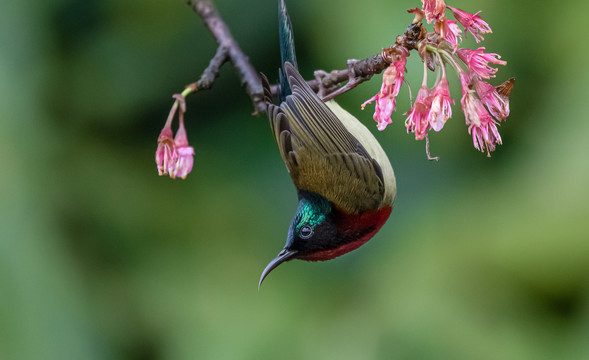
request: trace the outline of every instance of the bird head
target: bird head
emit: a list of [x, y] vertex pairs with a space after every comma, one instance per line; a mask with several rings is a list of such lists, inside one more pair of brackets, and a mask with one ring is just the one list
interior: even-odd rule
[[392, 206], [385, 206], [378, 209], [365, 211], [360, 213], [349, 213], [339, 208], [326, 198], [318, 194], [306, 191], [299, 190], [299, 200], [298, 207], [289, 229], [285, 246], [277, 256], [268, 263], [260, 278], [259, 287], [270, 272], [282, 263], [295, 259], [310, 261], [321, 261], [335, 258], [359, 247], [373, 237], [387, 220], [392, 210]]
[[281, 263], [294, 259], [310, 260], [322, 260], [318, 258], [315, 259], [316, 255], [323, 252], [328, 251], [338, 246], [338, 232], [337, 225], [335, 220], [336, 210], [331, 202], [321, 195], [305, 191], [299, 191], [299, 201], [297, 210], [293, 218], [288, 231], [287, 240], [284, 248], [266, 267], [261, 276], [259, 286], [266, 276]]

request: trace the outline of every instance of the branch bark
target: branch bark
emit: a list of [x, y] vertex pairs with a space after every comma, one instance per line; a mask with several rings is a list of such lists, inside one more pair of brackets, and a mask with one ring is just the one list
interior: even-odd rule
[[221, 46], [219, 46], [215, 55], [211, 60], [207, 68], [206, 68], [198, 81], [187, 86], [187, 88], [191, 88], [192, 91], [202, 90], [211, 88], [214, 81], [218, 75], [220, 67], [228, 60], [228, 48]]

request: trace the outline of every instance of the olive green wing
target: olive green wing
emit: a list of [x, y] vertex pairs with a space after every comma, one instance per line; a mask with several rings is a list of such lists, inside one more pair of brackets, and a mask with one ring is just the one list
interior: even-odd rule
[[[268, 103], [268, 114], [272, 130], [276, 139], [280, 152], [296, 188], [321, 194], [337, 206], [349, 212], [354, 213], [377, 208], [381, 203], [385, 192], [382, 171], [376, 160], [370, 156], [362, 144], [346, 128], [326, 104], [321, 101], [304, 80], [293, 65], [287, 62], [284, 66], [284, 73], [288, 80], [292, 93], [278, 106]], [[265, 80], [267, 103], [269, 95], [269, 89]]]

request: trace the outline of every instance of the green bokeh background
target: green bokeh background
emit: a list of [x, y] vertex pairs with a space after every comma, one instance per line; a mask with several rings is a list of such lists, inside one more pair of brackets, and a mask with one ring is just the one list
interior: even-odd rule
[[[442, 158], [437, 164], [425, 160], [424, 145], [405, 133], [403, 112], [409, 109], [408, 93], [403, 89], [392, 126], [377, 133], [369, 110], [361, 112], [359, 105], [379, 89], [379, 76], [338, 100], [377, 134], [395, 169], [399, 194], [391, 218], [374, 240], [359, 250], [326, 263], [291, 262], [275, 270], [258, 293], [257, 282], [264, 265], [281, 249], [297, 201], [294, 189], [277, 152], [265, 116], [250, 116], [253, 109], [230, 63], [225, 65], [213, 89], [188, 98], [187, 129], [196, 153], [194, 172], [184, 181], [158, 177], [153, 159], [157, 137], [172, 103], [171, 95], [198, 78], [217, 46], [197, 16], [183, 1], [57, 0], [36, 2], [9, 0], [0, 4], [0, 160], [0, 359], [589, 359], [589, 182], [586, 47], [581, 39], [586, 30], [582, 15], [589, 12], [587, 2], [477, 1], [458, 0], [449, 4], [474, 12], [480, 8], [494, 31], [484, 43], [488, 51], [500, 53], [509, 65], [500, 69], [495, 84], [516, 76], [509, 119], [500, 129], [504, 142], [490, 159], [473, 149], [459, 107], [442, 132], [432, 136], [432, 153]], [[343, 68], [347, 58], [364, 58], [391, 44], [412, 19], [404, 10], [421, 5], [416, 0], [317, 1], [288, 1], [295, 30], [301, 72], [309, 79], [313, 69]], [[276, 0], [217, 0], [217, 6], [256, 69], [276, 79], [278, 63]], [[421, 80], [421, 64], [414, 53], [409, 59], [408, 79], [416, 92]], [[464, 44], [476, 47], [470, 35]]]

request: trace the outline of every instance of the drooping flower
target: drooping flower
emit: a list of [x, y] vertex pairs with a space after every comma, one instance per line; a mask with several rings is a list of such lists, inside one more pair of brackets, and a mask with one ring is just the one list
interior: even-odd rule
[[172, 171], [175, 165], [177, 158], [177, 153], [176, 149], [174, 145], [173, 134], [171, 127], [167, 124], [162, 130], [158, 138], [158, 145], [155, 156], [155, 159], [157, 166], [159, 176], [166, 175]]
[[490, 66], [489, 63], [492, 63], [502, 65], [506, 65], [507, 61], [500, 60], [500, 55], [493, 53], [484, 53], [485, 47], [481, 47], [475, 50], [463, 48], [456, 51], [457, 55], [467, 66], [470, 74], [475, 74], [485, 79], [488, 79], [495, 76], [497, 69]]
[[391, 120], [392, 113], [395, 109], [396, 103], [396, 98], [391, 95], [387, 95], [387, 96], [377, 99], [375, 107], [375, 112], [373, 116], [374, 119], [377, 123], [377, 130], [381, 131], [385, 130], [388, 125], [392, 123], [392, 118]]
[[452, 45], [455, 50], [458, 46], [458, 45], [462, 40], [461, 34], [462, 32], [456, 22], [456, 21], [449, 19], [442, 19], [444, 20], [437, 21], [434, 25], [434, 29], [441, 37]]
[[[387, 49], [383, 49], [383, 56], [393, 62], [384, 74], [380, 92], [364, 103], [362, 108], [372, 101], [376, 101], [374, 118], [378, 124], [378, 129], [383, 130], [391, 121], [390, 116], [396, 108], [396, 97], [404, 77], [406, 58], [411, 50], [416, 50], [424, 64], [424, 80], [410, 110], [405, 113], [406, 117], [405, 124], [407, 132], [414, 132], [416, 140], [426, 139], [426, 152], [430, 160], [434, 159], [430, 154], [427, 139], [430, 128], [439, 133], [452, 114], [452, 107], [456, 101], [450, 95], [446, 66], [452, 66], [458, 74], [462, 90], [461, 103], [469, 133], [473, 138], [473, 144], [476, 149], [490, 154], [502, 140], [498, 131], [498, 123], [506, 119], [509, 114], [509, 93], [514, 84], [512, 79], [495, 88], [484, 80], [494, 77], [498, 70], [494, 65], [507, 65], [497, 53], [484, 53], [484, 46], [477, 49], [460, 49], [463, 33], [471, 32], [477, 43], [484, 40], [483, 35], [492, 32], [491, 27], [479, 17], [480, 11], [473, 14], [445, 4], [445, 0], [422, 0], [422, 6], [406, 10], [414, 16], [412, 23], [403, 36], [398, 36], [394, 45]], [[432, 88], [428, 89], [426, 78], [428, 69], [433, 72], [441, 69]], [[445, 12], [446, 8], [450, 9], [456, 19], [447, 19]], [[426, 29], [426, 22], [433, 25], [433, 33]], [[395, 69], [394, 64], [402, 64], [402, 71]], [[407, 53], [400, 58], [398, 54], [406, 49]]]
[[435, 20], [437, 20], [445, 16], [444, 16], [446, 5], [444, 0], [422, 0], [423, 8], [428, 24]]
[[393, 92], [395, 73], [395, 66], [389, 66], [385, 71], [383, 75], [383, 82], [380, 91], [374, 96], [362, 104], [362, 109], [364, 109], [366, 105], [374, 101], [376, 101], [373, 118], [377, 123], [377, 127], [379, 131], [383, 131], [388, 124], [392, 123], [391, 116], [396, 104], [396, 97]]
[[166, 121], [165, 125], [158, 138], [158, 145], [155, 156], [155, 160], [157, 165], [158, 173], [160, 176], [169, 174], [174, 169], [177, 159], [177, 152], [174, 144], [173, 133], [171, 127], [174, 116], [178, 108], [178, 103], [175, 101]]
[[429, 91], [426, 86], [422, 86], [419, 91], [412, 109], [404, 114], [408, 116], [405, 122], [407, 133], [411, 132], [415, 133], [415, 140], [422, 140], [425, 136], [429, 126], [428, 121], [428, 116], [431, 106], [431, 100], [428, 99], [429, 95]]
[[185, 101], [182, 97], [179, 115], [179, 126], [175, 136], [174, 143], [178, 156], [174, 169], [170, 173], [170, 177], [173, 178], [179, 177], [183, 179], [191, 172], [193, 165], [194, 148], [189, 145], [184, 124]]
[[193, 165], [195, 152], [193, 147], [188, 146], [178, 148], [178, 159], [174, 173], [172, 178], [179, 177], [185, 179], [187, 175], [191, 172]]
[[376, 100], [375, 111], [373, 117], [377, 124], [378, 130], [382, 131], [392, 122], [391, 117], [392, 113], [395, 109], [396, 103], [396, 98], [399, 92], [404, 79], [405, 68], [407, 61], [405, 53], [397, 56], [397, 60], [391, 63], [390, 65], [383, 74], [383, 82], [380, 91], [374, 96], [362, 104], [362, 109], [364, 109], [366, 105]]
[[[472, 135], [474, 147], [478, 150], [482, 152], [487, 152], [487, 156], [490, 157], [490, 152], [495, 151], [496, 147], [496, 144], [503, 144], [497, 128], [495, 120], [487, 113], [487, 115], [484, 119], [490, 121], [481, 121], [481, 126], [470, 125], [468, 131]], [[485, 112], [487, 111], [483, 109]]]
[[[169, 114], [167, 121], [158, 138], [158, 147], [156, 151], [155, 158], [159, 175], [168, 175], [172, 178], [180, 177], [184, 179], [187, 175], [192, 170], [194, 150], [188, 143], [184, 122], [184, 115], [186, 108], [184, 96], [180, 94], [176, 94], [172, 97], [176, 99]], [[174, 139], [171, 126], [177, 110], [179, 113], [179, 126]]]
[[468, 128], [468, 132], [473, 136], [473, 144], [476, 149], [482, 152], [487, 152], [487, 156], [490, 156], [490, 152], [495, 150], [497, 144], [501, 144], [501, 138], [498, 132], [495, 121], [484, 107], [481, 101], [473, 93], [469, 92], [460, 100]]
[[467, 30], [472, 34], [475, 39], [477, 43], [485, 39], [483, 37], [481, 34], [492, 33], [492, 31], [488, 24], [477, 15], [482, 11], [478, 11], [476, 14], [471, 14], [467, 12], [457, 8], [451, 6], [447, 6], [452, 12], [454, 16], [464, 27], [465, 35]]
[[474, 82], [476, 91], [480, 99], [494, 117], [500, 121], [505, 120], [509, 115], [510, 110], [509, 107], [509, 94], [513, 86], [514, 82], [513, 78], [496, 87], [482, 80], [475, 78]]
[[415, 140], [422, 140], [429, 129], [428, 119], [431, 107], [431, 102], [430, 91], [427, 87], [427, 66], [424, 62], [424, 75], [422, 85], [418, 93], [413, 106], [411, 110], [404, 114], [408, 116], [405, 122], [405, 125], [407, 129], [407, 133], [411, 132], [415, 133]]
[[170, 174], [171, 178], [179, 177], [184, 179], [191, 172], [193, 165], [194, 148], [188, 145], [188, 142], [185, 129], [182, 122], [176, 134], [175, 140], [175, 144], [177, 151], [178, 155], [178, 159], [176, 163], [174, 170]]
[[442, 66], [443, 75], [440, 81], [437, 82], [432, 90], [431, 101], [431, 108], [428, 117], [428, 122], [432, 129], [438, 132], [441, 130], [446, 122], [452, 115], [451, 105], [454, 104], [454, 100], [451, 98], [449, 90], [449, 85], [447, 80], [444, 66]]

